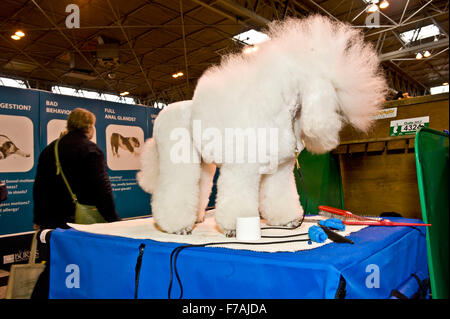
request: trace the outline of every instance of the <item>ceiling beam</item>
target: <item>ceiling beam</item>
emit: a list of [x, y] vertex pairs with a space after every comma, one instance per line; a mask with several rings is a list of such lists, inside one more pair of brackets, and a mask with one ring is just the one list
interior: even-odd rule
[[400, 50], [395, 51], [386, 53], [379, 55], [379, 60], [382, 61], [386, 61], [407, 56], [420, 51], [427, 50], [436, 49], [446, 47], [450, 46], [449, 45], [449, 40], [450, 39], [447, 38], [439, 40], [411, 47], [405, 48], [403, 48]]
[[417, 19], [412, 21], [407, 21], [409, 22], [404, 21], [396, 26], [388, 27], [381, 30], [369, 33], [366, 34], [365, 37], [369, 37], [377, 34], [387, 32], [392, 30], [397, 29], [410, 25], [414, 25], [426, 20], [431, 20], [429, 19], [437, 17], [439, 16], [448, 15], [449, 11], [446, 11], [446, 12], [434, 14], [434, 15]]
[[200, 0], [190, 0], [214, 12], [235, 22], [250, 28], [253, 27], [247, 23], [243, 20], [238, 18], [239, 17], [233, 16], [231, 15], [226, 13], [221, 10], [214, 7]]
[[189, 85], [189, 67], [187, 53], [186, 35], [185, 32], [184, 19], [183, 0], [179, 0], [180, 12], [180, 17], [182, 25], [182, 34], [184, 57], [185, 64], [186, 82], [186, 87], [189, 91], [190, 86]]
[[321, 11], [326, 14], [330, 17], [336, 21], [341, 21], [332, 14], [320, 5], [314, 1], [312, 0], [308, 0], [312, 3], [317, 7], [321, 10], [319, 11]]
[[248, 18], [252, 21], [256, 22], [259, 26], [265, 27], [270, 21], [267, 19], [244, 7], [243, 7], [236, 3], [232, 1], [228, 0], [217, 0], [217, 2], [226, 7], [232, 11]]
[[77, 52], [100, 78], [112, 91], [116, 91], [116, 89], [112, 87], [112, 85], [107, 81], [104, 78], [91, 62], [86, 57], [78, 48], [65, 34], [55, 23], [39, 5], [35, 0], [31, 0], [35, 5], [37, 8], [45, 17], [57, 30], [65, 39]]
[[[40, 68], [49, 74], [54, 78], [59, 81], [60, 79], [60, 77], [49, 69], [43, 65], [34, 58], [28, 54], [22, 49], [13, 43], [10, 44], [15, 48], [13, 49], [15, 49], [23, 55], [39, 68]], [[0, 35], [0, 39], [1, 37], [4, 41], [8, 41], [7, 37], [6, 39], [1, 33]]]
[[113, 14], [117, 24], [121, 27], [121, 30], [123, 35], [126, 40], [131, 51], [137, 63], [146, 82], [154, 98], [156, 98], [155, 92], [154, 92], [152, 83], [151, 83], [146, 74], [140, 61], [139, 60], [127, 34], [122, 26], [119, 15], [117, 15], [110, 1], [111, 0], [107, 0], [107, 2]]
[[400, 76], [408, 81], [413, 84], [417, 86], [419, 86], [426, 90], [430, 89], [425, 85], [419, 81], [410, 76], [409, 74], [405, 73], [406, 72], [393, 62], [391, 61], [388, 62], [386, 62], [388, 67], [389, 68], [399, 74]]

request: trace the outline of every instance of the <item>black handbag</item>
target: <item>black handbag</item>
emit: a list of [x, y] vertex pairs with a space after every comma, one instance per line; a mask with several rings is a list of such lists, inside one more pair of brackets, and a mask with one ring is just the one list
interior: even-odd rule
[[6, 200], [8, 196], [7, 194], [7, 190], [6, 183], [2, 181], [0, 181], [0, 203]]

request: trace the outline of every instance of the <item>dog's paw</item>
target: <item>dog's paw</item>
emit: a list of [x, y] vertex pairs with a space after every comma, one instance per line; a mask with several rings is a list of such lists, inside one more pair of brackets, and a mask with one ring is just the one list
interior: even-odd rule
[[236, 230], [224, 230], [224, 233], [227, 238], [236, 237]]
[[197, 216], [196, 223], [203, 223], [205, 219], [205, 218], [204, 214], [203, 216]]
[[294, 228], [300, 225], [300, 218], [297, 218], [293, 220], [284, 225], [285, 226], [289, 228]]
[[192, 234], [192, 227], [187, 227], [185, 228], [184, 228], [176, 232], [174, 232], [174, 234], [181, 235], [188, 235]]

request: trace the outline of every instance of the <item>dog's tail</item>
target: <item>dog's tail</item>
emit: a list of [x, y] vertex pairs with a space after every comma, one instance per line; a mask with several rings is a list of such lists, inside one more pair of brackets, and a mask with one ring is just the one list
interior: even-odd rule
[[155, 138], [149, 138], [145, 143], [142, 150], [141, 157], [141, 170], [137, 174], [137, 181], [139, 185], [144, 191], [149, 193], [153, 193], [157, 183], [159, 172], [159, 156], [158, 152], [157, 145]]

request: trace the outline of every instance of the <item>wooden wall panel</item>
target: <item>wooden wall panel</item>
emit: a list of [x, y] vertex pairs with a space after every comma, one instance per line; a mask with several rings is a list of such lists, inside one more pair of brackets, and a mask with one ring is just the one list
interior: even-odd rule
[[352, 154], [340, 155], [340, 163], [343, 183], [344, 201], [344, 208], [356, 214], [378, 216], [384, 212], [396, 212], [405, 217], [421, 219], [421, 214], [420, 205], [415, 167], [415, 157], [414, 153], [399, 154], [393, 154], [385, 153], [381, 155], [358, 155]]
[[352, 143], [364, 140], [380, 138], [389, 138], [390, 121], [396, 120], [426, 116], [430, 116], [430, 128], [438, 130], [449, 129], [449, 94], [438, 94], [440, 95], [425, 96], [395, 101], [389, 101], [384, 104], [383, 108], [392, 108], [397, 107], [397, 117], [377, 120], [374, 125], [368, 133], [363, 133], [348, 125], [344, 127], [340, 134], [341, 144], [346, 143]]
[[401, 137], [389, 137], [390, 121], [425, 116], [430, 116], [430, 128], [441, 130], [449, 128], [449, 113], [448, 94], [412, 98], [405, 100], [386, 102], [384, 108], [390, 108], [397, 107], [397, 117], [378, 120], [369, 134], [364, 134], [359, 132], [347, 126], [341, 133], [341, 145], [332, 152], [339, 156], [343, 188], [344, 205], [346, 209], [356, 214], [378, 216], [384, 212], [396, 212], [405, 217], [421, 219], [420, 200], [418, 190], [414, 148], [414, 134]]

